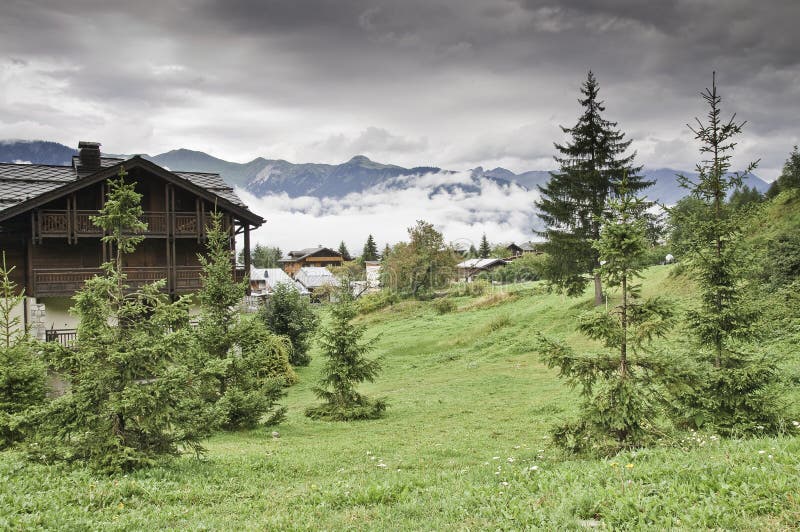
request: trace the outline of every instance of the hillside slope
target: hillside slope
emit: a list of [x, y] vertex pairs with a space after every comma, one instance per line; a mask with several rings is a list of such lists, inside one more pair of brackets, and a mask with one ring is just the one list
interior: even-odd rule
[[[305, 418], [303, 410], [317, 401], [312, 391], [323, 361], [317, 349], [311, 366], [299, 369], [300, 383], [288, 391], [289, 419], [279, 427], [218, 436], [208, 442], [209, 455], [201, 461], [190, 458], [117, 478], [52, 466], [26, 464], [13, 453], [0, 453], [0, 522], [4, 528], [129, 528], [436, 530], [625, 528], [630, 529], [792, 529], [799, 523], [800, 509], [796, 480], [800, 440], [797, 436], [723, 441], [702, 433], [665, 441], [663, 447], [622, 454], [606, 461], [566, 457], [549, 446], [547, 430], [574, 412], [579, 397], [540, 362], [533, 349], [538, 330], [564, 339], [577, 348], [597, 347], [575, 332], [575, 317], [591, 305], [589, 295], [572, 301], [545, 292], [535, 282], [485, 296], [457, 298], [458, 310], [439, 316], [430, 302], [404, 302], [361, 318], [369, 338], [378, 338], [373, 355], [381, 358], [384, 369], [375, 382], [360, 387], [366, 395], [386, 397], [390, 405], [383, 420], [334, 424]], [[668, 294], [679, 307], [691, 296], [691, 285], [670, 275], [672, 266], [648, 269], [644, 281], [645, 294]]]

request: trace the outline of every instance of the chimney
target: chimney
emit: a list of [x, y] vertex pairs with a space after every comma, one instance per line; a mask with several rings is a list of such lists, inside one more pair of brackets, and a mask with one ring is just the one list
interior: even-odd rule
[[78, 146], [79, 150], [79, 165], [82, 170], [99, 170], [101, 167], [101, 163], [100, 159], [101, 155], [100, 148], [101, 144], [97, 142], [80, 141]]

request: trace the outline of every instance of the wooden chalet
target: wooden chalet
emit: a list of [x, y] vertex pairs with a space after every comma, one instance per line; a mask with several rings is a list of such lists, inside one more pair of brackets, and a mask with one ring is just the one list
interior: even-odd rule
[[511, 257], [519, 257], [525, 254], [540, 254], [542, 253], [537, 243], [531, 242], [526, 242], [518, 246], [516, 243], [512, 243], [505, 248], [509, 251]]
[[330, 248], [320, 246], [315, 248], [308, 248], [296, 251], [290, 251], [287, 256], [279, 260], [279, 262], [286, 273], [293, 276], [297, 274], [301, 268], [312, 267], [341, 266], [344, 260], [341, 254], [337, 251]]
[[[243, 277], [250, 266], [250, 230], [266, 221], [248, 209], [218, 174], [168, 170], [137, 155], [126, 160], [101, 156], [99, 143], [82, 142], [71, 166], [0, 163], [0, 244], [9, 266], [14, 266], [13, 279], [25, 289], [25, 323], [40, 328], [43, 324], [53, 330], [76, 325], [66, 311], [70, 307], [69, 297], [82, 287], [85, 281], [100, 272], [100, 265], [112, 256], [110, 246], [101, 242], [103, 231], [90, 221], [106, 201], [106, 181], [117, 176], [122, 167], [127, 173], [126, 180], [136, 182], [136, 191], [142, 194], [143, 220], [147, 225], [143, 241], [135, 252], [124, 257], [128, 282], [133, 287], [161, 279], [166, 279], [165, 291], [172, 296], [194, 292], [201, 286], [198, 254], [203, 252], [207, 225], [214, 210], [222, 213], [224, 225], [230, 233], [232, 275]], [[245, 264], [242, 270], [235, 270], [235, 236], [243, 235]]]

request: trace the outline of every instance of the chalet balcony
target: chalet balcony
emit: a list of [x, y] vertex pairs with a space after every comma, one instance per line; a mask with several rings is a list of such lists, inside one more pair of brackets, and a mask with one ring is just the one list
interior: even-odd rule
[[[71, 296], [83, 288], [85, 282], [94, 276], [103, 273], [99, 268], [72, 268], [70, 269], [33, 269], [33, 293], [35, 297], [60, 297]], [[168, 279], [169, 271], [167, 267], [129, 267], [124, 270], [127, 276], [126, 284], [132, 289], [137, 289], [146, 284], [163, 279]], [[195, 292], [202, 287], [201, 267], [175, 267], [174, 292], [182, 294]], [[238, 281], [243, 280], [245, 273], [243, 269], [237, 269], [234, 274], [234, 278]]]
[[[37, 237], [102, 237], [102, 230], [93, 224], [90, 217], [97, 216], [100, 212], [93, 210], [43, 210], [38, 213], [35, 229]], [[147, 224], [147, 229], [140, 234], [151, 237], [167, 237], [170, 233], [170, 218], [174, 217], [174, 227], [172, 234], [176, 237], [201, 237], [205, 232], [205, 228], [210, 222], [210, 217], [207, 213], [202, 215], [195, 212], [177, 212], [173, 213], [152, 211], [146, 211], [140, 219]]]

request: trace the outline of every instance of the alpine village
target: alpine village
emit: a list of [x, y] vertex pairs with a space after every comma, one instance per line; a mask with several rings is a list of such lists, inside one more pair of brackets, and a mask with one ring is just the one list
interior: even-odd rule
[[[800, 528], [800, 152], [797, 147], [798, 75], [774, 76], [768, 89], [695, 58], [676, 83], [664, 81], [655, 97], [597, 54], [597, 71], [571, 64], [561, 34], [588, 31], [598, 49], [623, 39], [622, 20], [664, 31], [655, 14], [600, 2], [593, 16], [584, 7], [517, 2], [474, 13], [442, 3], [446, 19], [421, 6], [446, 34], [475, 16], [474, 39], [447, 49], [425, 48], [432, 22], [408, 7], [368, 1], [357, 14], [342, 6], [224, 5], [182, 2], [184, 16], [221, 39], [235, 8], [250, 14], [237, 21], [243, 36], [256, 21], [274, 41], [231, 39], [230, 62], [191, 82], [182, 97], [167, 96], [176, 65], [149, 75], [126, 69], [130, 89], [151, 100], [114, 127], [100, 119], [60, 121], [38, 129], [8, 110], [0, 114], [3, 137], [0, 146], [0, 529], [9, 530], [793, 530]], [[321, 141], [308, 116], [322, 104], [300, 99], [306, 74], [334, 92], [346, 86], [377, 119], [397, 114], [371, 100], [394, 89], [359, 77], [363, 64], [343, 66], [352, 80], [304, 54], [313, 28], [356, 62], [392, 58], [399, 73], [410, 47], [440, 65], [486, 75], [481, 56], [489, 48], [490, 19], [507, 7], [537, 45], [566, 60], [563, 70], [541, 63], [542, 78], [525, 77], [540, 95], [541, 121], [515, 130], [516, 88], [507, 87], [509, 99], [490, 97], [504, 82], [441, 86], [397, 104], [425, 138], [370, 126], [356, 137], [336, 133]], [[257, 42], [276, 63], [262, 81], [232, 77], [271, 101], [252, 115], [277, 120], [251, 129], [240, 99], [216, 100], [215, 86]], [[18, 44], [1, 72], [20, 111], [51, 103], [28, 77], [53, 66], [24, 51], [53, 46], [52, 36], [35, 41], [14, 30]], [[183, 148], [155, 155], [131, 154], [139, 146], [205, 145], [219, 143], [219, 154], [274, 150], [276, 156], [340, 161], [354, 153], [461, 168], [385, 165], [360, 154], [345, 163], [300, 163], [260, 158], [241, 164]], [[129, 7], [104, 17], [130, 21], [130, 38], [150, 53], [196, 58], [211, 42], [170, 22], [172, 45], [191, 43], [195, 51], [140, 40], [144, 15]], [[64, 23], [62, 7], [0, 7], [4, 32], [37, 19], [44, 29]], [[634, 28], [642, 52], [664, 57], [676, 41]], [[485, 122], [486, 131], [457, 127], [462, 97]], [[503, 61], [490, 69], [497, 80], [517, 80], [514, 51], [504, 48]], [[60, 62], [52, 94], [85, 90]], [[362, 120], [329, 102], [318, 127], [333, 132], [335, 120]], [[291, 49], [305, 69], [279, 60], [285, 30], [297, 32]], [[370, 50], [349, 47], [343, 33], [356, 27], [370, 35]], [[110, 80], [90, 67], [81, 74], [99, 91]], [[783, 97], [795, 97], [783, 115], [760, 110]], [[667, 19], [695, 9], [684, 5], [657, 8]], [[146, 19], [177, 16], [173, 5], [156, 8]], [[730, 71], [747, 57], [719, 52]], [[694, 36], [680, 60], [704, 49]], [[475, 167], [476, 158], [517, 169]], [[64, 116], [80, 116], [65, 98]], [[763, 35], [757, 46], [783, 46]], [[767, 136], [784, 121], [794, 129]], [[733, 17], [726, 6], [705, 7]], [[464, 145], [475, 157], [457, 155]]]

